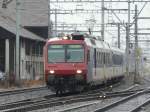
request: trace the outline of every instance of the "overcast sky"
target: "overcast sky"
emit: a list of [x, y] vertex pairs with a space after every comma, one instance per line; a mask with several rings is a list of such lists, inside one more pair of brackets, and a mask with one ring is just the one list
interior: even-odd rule
[[[98, 24], [101, 23], [101, 13], [92, 13], [94, 14], [88, 13], [75, 13], [77, 14], [69, 15], [57, 15], [57, 22], [74, 23], [88, 24], [85, 21], [88, 19], [92, 18], [96, 20], [96, 23], [94, 24]], [[65, 10], [63, 9], [70, 10], [81, 9], [88, 10], [92, 9], [96, 10], [100, 10], [101, 8], [101, 3], [53, 3], [52, 5], [51, 3], [51, 8], [54, 9], [58, 9]], [[122, 22], [127, 22], [128, 20], [128, 14], [121, 14], [116, 12], [117, 18], [114, 14], [110, 13], [108, 14], [106, 11], [105, 16], [105, 23], [115, 22], [121, 22], [117, 19], [119, 18], [121, 21]], [[113, 44], [117, 42], [117, 27], [106, 27], [105, 30], [105, 41], [110, 42], [108, 43]], [[126, 3], [105, 3], [105, 7], [109, 9], [126, 9], [128, 8], [128, 4]], [[139, 16], [142, 17], [150, 17], [150, 3], [147, 3], [146, 5]], [[141, 28], [150, 28], [150, 20], [139, 20], [138, 23], [138, 27]], [[121, 33], [121, 42], [125, 44], [125, 33], [123, 30]], [[141, 10], [145, 3], [137, 3], [137, 6], [139, 11]], [[131, 10], [133, 10], [135, 9], [135, 5], [136, 3], [131, 3]], [[78, 30], [87, 30], [87, 27], [81, 28], [82, 27], [77, 27]], [[132, 14], [133, 11], [131, 11], [131, 22], [133, 21], [134, 14]], [[51, 18], [54, 22], [55, 19], [55, 16], [53, 15], [52, 14]], [[96, 27], [92, 30], [101, 30], [101, 28], [98, 28]], [[95, 33], [95, 35], [100, 35], [100, 33]], [[141, 37], [148, 38], [148, 36], [147, 36], [143, 36]], [[148, 33], [150, 32], [148, 31], [144, 31]], [[122, 29], [125, 29], [123, 26]], [[134, 28], [133, 26], [132, 28]]]

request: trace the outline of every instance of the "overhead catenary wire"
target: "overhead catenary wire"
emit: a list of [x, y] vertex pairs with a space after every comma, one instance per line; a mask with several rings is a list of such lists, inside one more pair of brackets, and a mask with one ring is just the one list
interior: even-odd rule
[[[145, 3], [137, 15], [137, 19], [147, 4], [147, 2], [145, 2]], [[134, 23], [136, 19], [135, 17], [133, 21], [130, 25], [131, 27]]]

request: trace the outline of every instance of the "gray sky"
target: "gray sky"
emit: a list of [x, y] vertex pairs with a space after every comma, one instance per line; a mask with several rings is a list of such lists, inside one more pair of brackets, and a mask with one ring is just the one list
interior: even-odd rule
[[[99, 13], [88, 14], [90, 13], [82, 14], [84, 13], [75, 13], [77, 14], [69, 15], [59, 15], [57, 16], [58, 20], [56, 21], [61, 22], [70, 23], [74, 23], [78, 24], [78, 23], [82, 24], [86, 24], [85, 20], [92, 18], [95, 18], [97, 24], [101, 23], [101, 13], [97, 14]], [[56, 8], [59, 9], [73, 10], [78, 9], [91, 10], [89, 9], [100, 10], [101, 8], [101, 3], [65, 3], [66, 4], [58, 3], [53, 3], [52, 5], [51, 3], [51, 8], [54, 9]], [[105, 30], [105, 41], [110, 42], [108, 43], [115, 45], [113, 44], [117, 42], [117, 27], [106, 27]], [[109, 9], [126, 9], [128, 8], [128, 4], [126, 3], [105, 3], [105, 7]], [[116, 22], [120, 22], [117, 18], [116, 18], [114, 14], [110, 13], [105, 13], [105, 23]], [[150, 3], [147, 3], [146, 7], [143, 9], [140, 15], [140, 17], [150, 17]], [[138, 24], [139, 28], [150, 28], [150, 20], [139, 20]], [[121, 22], [126, 22], [128, 21], [128, 16], [129, 15], [125, 14], [116, 13], [117, 17], [121, 20]], [[121, 34], [121, 38], [122, 46], [124, 49], [125, 45], [125, 31], [122, 31]], [[145, 3], [137, 3], [138, 8], [139, 12], [142, 8], [144, 4]], [[131, 10], [134, 10], [135, 8], [135, 3], [131, 3]], [[87, 30], [87, 27], [81, 28], [82, 27], [77, 27], [78, 30]], [[131, 14], [131, 23], [133, 20], [134, 14]], [[97, 28], [95, 26], [93, 30], [101, 30], [101, 28]], [[54, 21], [55, 18], [53, 14], [51, 17], [51, 19]], [[96, 33], [93, 35], [100, 35], [100, 33]], [[147, 36], [143, 36], [141, 37], [148, 38], [148, 36]], [[149, 33], [149, 31], [144, 31], [147, 33]], [[123, 26], [122, 29], [125, 29]], [[133, 26], [132, 29], [134, 28]]]

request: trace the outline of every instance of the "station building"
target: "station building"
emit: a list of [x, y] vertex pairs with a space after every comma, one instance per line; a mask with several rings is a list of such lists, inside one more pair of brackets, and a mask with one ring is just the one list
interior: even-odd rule
[[[40, 79], [44, 77], [43, 62], [43, 47], [45, 43], [48, 36], [48, 29], [47, 24], [48, 26], [48, 0], [20, 0], [21, 4], [20, 15], [20, 54], [20, 59], [16, 59], [20, 61], [20, 74], [19, 78], [21, 79], [30, 80]], [[16, 0], [2, 0], [0, 3], [0, 67], [1, 71], [5, 72], [7, 77], [11, 77], [12, 74], [15, 77], [15, 67], [16, 55], [15, 57], [16, 52], [15, 48], [16, 44], [15, 45], [16, 39]], [[5, 4], [3, 3], [7, 3], [6, 7], [4, 6]]]

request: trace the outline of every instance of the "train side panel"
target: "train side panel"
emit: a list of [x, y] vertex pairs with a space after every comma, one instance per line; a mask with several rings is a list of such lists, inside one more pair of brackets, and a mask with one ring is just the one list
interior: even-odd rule
[[[93, 47], [91, 47], [90, 50], [90, 61], [88, 63], [88, 70], [87, 79], [87, 83], [94, 84], [94, 85], [99, 84], [105, 83], [109, 80], [114, 80], [112, 79], [118, 78], [123, 76], [125, 71], [124, 70], [123, 55], [124, 54], [119, 51], [116, 51], [112, 49], [108, 49]], [[113, 52], [115, 55], [115, 57], [113, 57]]]

